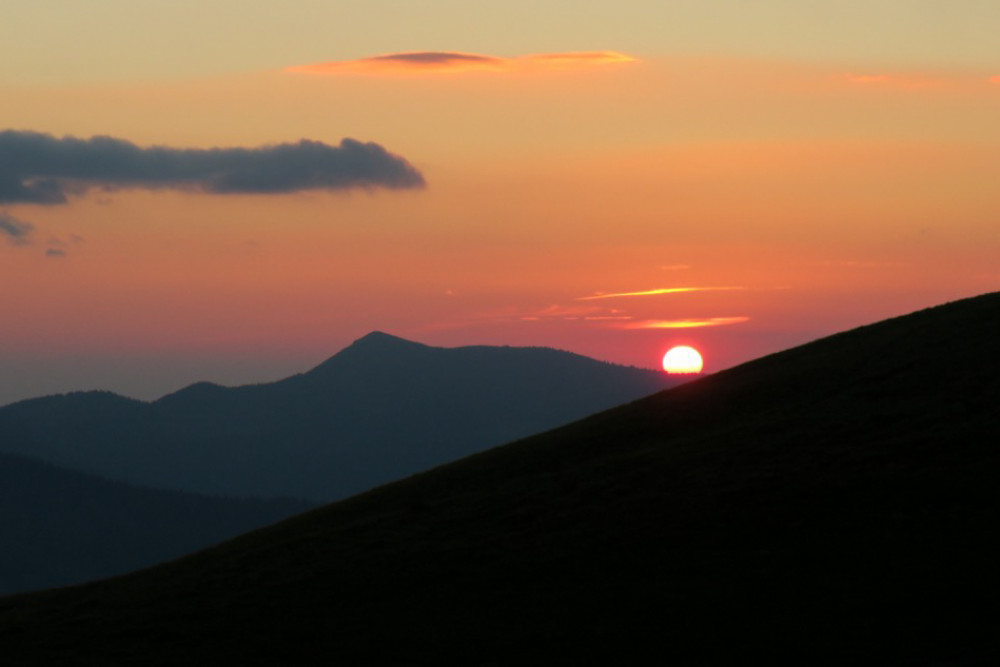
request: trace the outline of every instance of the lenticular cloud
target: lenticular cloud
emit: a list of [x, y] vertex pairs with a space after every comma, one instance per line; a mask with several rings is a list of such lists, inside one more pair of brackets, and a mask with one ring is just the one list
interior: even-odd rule
[[392, 53], [345, 61], [335, 61], [288, 67], [285, 72], [327, 75], [355, 74], [370, 75], [449, 74], [472, 72], [484, 72], [513, 74], [531, 72], [559, 71], [636, 62], [636, 58], [614, 51], [569, 52], [526, 55], [509, 58], [471, 53], [444, 51], [420, 51], [418, 52]]
[[426, 183], [421, 173], [402, 157], [392, 154], [378, 144], [345, 138], [337, 146], [310, 140], [251, 148], [183, 149], [159, 146], [141, 147], [122, 139], [100, 136], [84, 139], [69, 137], [59, 138], [39, 132], [7, 130], [0, 132], [0, 203], [62, 204], [73, 194], [80, 194], [91, 188], [162, 188], [191, 189], [212, 193], [284, 193], [316, 189], [333, 190], [379, 187], [396, 189], [421, 187]]

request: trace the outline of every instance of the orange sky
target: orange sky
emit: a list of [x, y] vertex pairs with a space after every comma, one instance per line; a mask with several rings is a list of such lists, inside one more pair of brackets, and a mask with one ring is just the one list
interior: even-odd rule
[[[338, 74], [275, 70], [165, 82], [6, 86], [0, 126], [80, 137], [106, 133], [148, 147], [257, 146], [306, 138], [334, 144], [345, 136], [379, 143], [418, 167], [429, 184], [424, 190], [316, 192], [270, 195], [213, 195], [171, 190], [93, 190], [63, 205], [7, 204], [0, 211], [33, 227], [28, 243], [13, 244], [0, 237], [0, 280], [10, 287], [0, 297], [8, 383], [0, 388], [0, 402], [45, 391], [104, 387], [148, 398], [200, 379], [228, 382], [258, 381], [305, 369], [375, 328], [433, 344], [544, 344], [619, 362], [655, 367], [668, 346], [688, 343], [702, 350], [711, 371], [848, 327], [1000, 287], [1000, 124], [1000, 92], [992, 70], [865, 67], [769, 60], [656, 56], [570, 67], [534, 67], [526, 56], [505, 56], [500, 70], [433, 71], [430, 77], [397, 70]], [[114, 372], [94, 370], [116, 358], [130, 360]]]

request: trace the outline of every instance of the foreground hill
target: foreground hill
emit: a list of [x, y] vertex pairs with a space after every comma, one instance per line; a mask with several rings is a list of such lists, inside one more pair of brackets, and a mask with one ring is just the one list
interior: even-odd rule
[[997, 664], [1000, 588], [1000, 446], [1000, 294], [990, 294], [872, 325], [771, 356], [314, 511], [167, 565], [107, 582], [0, 601], [0, 647], [18, 664], [303, 664]]
[[229, 388], [207, 383], [196, 384], [149, 404], [104, 392], [84, 392], [24, 401], [0, 408], [0, 449], [110, 478], [154, 487], [232, 496], [293, 497], [326, 500], [339, 498], [517, 438], [546, 430], [678, 383], [662, 373], [610, 364], [553, 349], [492, 347], [436, 348], [375, 332], [359, 340], [313, 370], [275, 383]]
[[309, 509], [306, 503], [288, 500], [234, 500], [134, 487], [105, 480], [15, 456], [0, 453], [0, 594], [67, 585], [127, 572], [169, 560]]

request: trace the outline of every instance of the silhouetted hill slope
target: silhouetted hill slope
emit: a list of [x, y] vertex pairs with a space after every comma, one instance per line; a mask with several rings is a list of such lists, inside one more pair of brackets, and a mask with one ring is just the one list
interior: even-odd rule
[[114, 479], [156, 487], [234, 496], [284, 496], [323, 499], [339, 498], [517, 438], [546, 430], [680, 382], [661, 373], [605, 363], [570, 353], [543, 348], [474, 347], [436, 348], [373, 332], [312, 370], [274, 383], [230, 388], [201, 382], [149, 404], [101, 392], [84, 392], [29, 400], [0, 408], [0, 450], [37, 458]]
[[286, 500], [251, 501], [226, 499], [133, 487], [11, 455], [0, 454], [0, 594], [68, 585], [127, 572], [169, 560], [308, 509], [308, 503]]
[[1000, 595], [1000, 409], [1000, 292], [955, 303], [851, 331], [760, 360], [316, 510], [165, 566], [95, 585], [0, 601], [0, 646], [22, 664], [99, 661], [105, 664], [209, 664], [219, 661], [266, 664], [997, 664]]

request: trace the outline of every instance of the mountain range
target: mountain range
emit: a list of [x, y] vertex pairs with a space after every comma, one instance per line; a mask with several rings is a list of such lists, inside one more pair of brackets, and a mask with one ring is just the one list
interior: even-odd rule
[[302, 511], [316, 504], [282, 497], [337, 498], [533, 431], [548, 428], [653, 391], [676, 380], [648, 371], [611, 365], [551, 349], [477, 347], [452, 349], [434, 348], [374, 332], [309, 372], [271, 384], [229, 388], [202, 382], [148, 404], [106, 392], [81, 392], [24, 401], [0, 409], [0, 452], [0, 478], [0, 594], [66, 585], [119, 574], [169, 560]]
[[228, 388], [203, 381], [148, 404], [106, 392], [80, 392], [22, 401], [0, 408], [0, 450], [112, 479], [151, 487], [238, 497], [291, 497], [325, 501], [341, 498], [472, 453], [569, 422], [679, 383], [678, 379], [659, 372], [610, 364], [554, 349], [479, 346], [439, 349], [374, 331], [310, 371], [272, 383]]
[[169, 564], [104, 582], [0, 600], [0, 642], [7, 658], [21, 664], [500, 664], [996, 664], [1000, 659], [996, 602], [1000, 595], [1000, 446], [1000, 292], [888, 320], [778, 353], [314, 510]]

